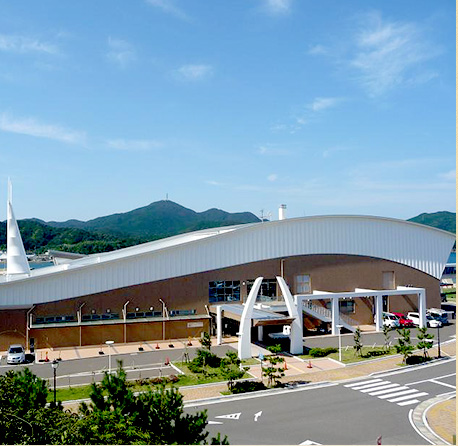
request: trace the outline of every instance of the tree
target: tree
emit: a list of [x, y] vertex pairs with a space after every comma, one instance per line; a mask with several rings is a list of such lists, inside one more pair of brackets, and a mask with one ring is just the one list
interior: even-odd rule
[[400, 336], [398, 339], [398, 344], [395, 345], [396, 352], [403, 355], [403, 363], [405, 364], [407, 359], [411, 354], [414, 349], [413, 345], [411, 343], [410, 334], [410, 330], [406, 328], [401, 329], [396, 330]]
[[387, 325], [383, 324], [384, 345], [385, 350], [389, 350], [390, 340], [390, 327]]
[[74, 416], [68, 412], [63, 412], [61, 404], [47, 406], [47, 400], [48, 390], [46, 381], [34, 375], [29, 368], [18, 371], [9, 371], [4, 375], [0, 376], [0, 444], [61, 444], [61, 432], [73, 423]]
[[265, 358], [267, 365], [266, 367], [262, 367], [262, 372], [263, 376], [267, 377], [268, 381], [268, 386], [272, 386], [273, 384], [278, 385], [280, 384], [280, 378], [286, 375], [284, 374], [285, 368], [280, 366], [285, 362], [285, 359], [277, 355], [281, 352], [281, 347], [278, 343], [277, 345], [268, 347], [268, 349], [272, 354]]
[[228, 389], [232, 392], [234, 381], [243, 377], [247, 369], [241, 367], [241, 361], [238, 357], [236, 352], [230, 351], [226, 352], [226, 357], [222, 358], [220, 366], [221, 375], [228, 381]]
[[[82, 403], [79, 410], [79, 420], [71, 430], [66, 431], [63, 439], [66, 444], [199, 444], [205, 444], [208, 434], [205, 430], [207, 423], [207, 416], [206, 411], [193, 414], [184, 414], [183, 403], [183, 397], [176, 388], [166, 389], [164, 385], [157, 389], [135, 395], [127, 385], [125, 373], [120, 363], [116, 375], [110, 375], [106, 373], [101, 383], [92, 385], [89, 404]], [[227, 439], [213, 438], [211, 441], [227, 444]]]
[[425, 359], [429, 356], [427, 350], [433, 347], [433, 341], [428, 341], [434, 339], [434, 335], [427, 332], [427, 327], [419, 327], [418, 330], [417, 338], [420, 342], [417, 343], [417, 348], [419, 349], [423, 349], [423, 355]]
[[357, 327], [354, 333], [353, 340], [354, 338], [354, 344], [353, 348], [354, 348], [357, 355], [360, 356], [361, 356], [362, 348], [361, 335], [361, 331], [359, 327]]
[[211, 338], [208, 332], [203, 332], [200, 341], [202, 347], [210, 351], [212, 345]]

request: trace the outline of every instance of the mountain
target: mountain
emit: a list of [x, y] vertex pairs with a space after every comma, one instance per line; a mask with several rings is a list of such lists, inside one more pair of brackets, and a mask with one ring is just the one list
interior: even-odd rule
[[39, 222], [57, 228], [74, 228], [121, 236], [139, 237], [151, 240], [201, 229], [239, 224], [259, 222], [260, 220], [253, 214], [249, 212], [239, 213], [230, 213], [217, 209], [212, 209], [199, 213], [168, 200], [162, 200], [128, 212], [109, 215], [84, 222], [77, 220], [70, 220], [63, 222], [52, 221], [48, 222]]
[[441, 212], [429, 213], [423, 213], [419, 215], [408, 220], [414, 222], [426, 225], [445, 230], [451, 232], [456, 233], [456, 213], [452, 213], [447, 211], [439, 211]]

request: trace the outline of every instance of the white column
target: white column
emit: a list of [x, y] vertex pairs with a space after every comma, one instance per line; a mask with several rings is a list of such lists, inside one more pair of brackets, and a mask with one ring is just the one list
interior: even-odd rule
[[331, 298], [331, 303], [332, 323], [332, 335], [336, 335], [338, 334], [338, 330], [337, 325], [341, 324], [340, 323], [339, 301], [339, 296], [337, 296]]
[[290, 345], [290, 352], [293, 354], [303, 354], [303, 332], [302, 327], [298, 313], [296, 305], [294, 303], [292, 295], [283, 277], [277, 276], [276, 278], [282, 292], [288, 311], [290, 317], [295, 319], [291, 322]]
[[426, 315], [426, 294], [424, 289], [418, 293], [418, 307], [420, 327], [425, 327], [427, 326]]
[[216, 307], [216, 311], [217, 339], [217, 345], [221, 345], [222, 343], [222, 309], [221, 305], [219, 305]]
[[263, 277], [258, 277], [255, 281], [252, 287], [244, 306], [244, 309], [241, 316], [240, 326], [238, 336], [238, 355], [239, 359], [247, 359], [252, 357], [251, 352], [251, 325], [253, 309], [258, 293], [262, 283]]
[[383, 295], [378, 293], [375, 297], [375, 313], [376, 331], [379, 332], [383, 331], [383, 317], [382, 319], [383, 311]]
[[259, 341], [263, 341], [263, 326], [258, 326], [258, 339]]

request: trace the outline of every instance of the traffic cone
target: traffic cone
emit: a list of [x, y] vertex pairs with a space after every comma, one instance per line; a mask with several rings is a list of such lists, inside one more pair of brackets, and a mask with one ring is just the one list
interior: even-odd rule
[[312, 368], [311, 360], [309, 360], [309, 365], [308, 363], [307, 368]]
[[48, 354], [47, 350], [46, 353], [45, 362], [49, 362]]
[[157, 344], [159, 343], [157, 343], [155, 348], [158, 349], [160, 349], [159, 345]]

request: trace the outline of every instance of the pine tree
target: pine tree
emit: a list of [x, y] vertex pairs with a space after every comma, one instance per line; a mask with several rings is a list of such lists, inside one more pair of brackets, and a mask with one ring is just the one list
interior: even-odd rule
[[400, 336], [398, 339], [398, 344], [395, 345], [395, 348], [398, 354], [403, 354], [403, 363], [405, 364], [407, 359], [411, 354], [414, 349], [413, 345], [411, 343], [410, 334], [410, 330], [406, 328], [401, 329], [396, 330]]
[[360, 328], [358, 327], [357, 327], [354, 333], [353, 340], [354, 338], [354, 344], [353, 348], [354, 348], [357, 355], [360, 356], [361, 356], [362, 351], [361, 332]]
[[427, 350], [433, 347], [433, 341], [427, 341], [434, 339], [434, 335], [427, 332], [427, 327], [419, 327], [418, 330], [417, 338], [420, 342], [417, 343], [417, 348], [419, 349], [423, 349], [423, 355], [425, 359], [429, 356]]

